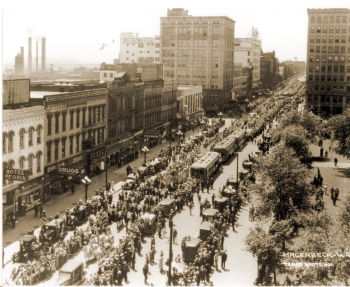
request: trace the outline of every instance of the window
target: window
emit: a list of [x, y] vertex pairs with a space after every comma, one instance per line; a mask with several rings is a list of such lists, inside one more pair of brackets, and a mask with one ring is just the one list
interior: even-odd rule
[[315, 23], [315, 16], [311, 16], [311, 21], [309, 22], [314, 23]]
[[59, 113], [55, 113], [55, 132], [56, 134], [59, 133]]
[[315, 27], [313, 25], [310, 29], [310, 32], [313, 33], [315, 32]]
[[34, 128], [32, 127], [30, 127], [28, 131], [28, 145], [31, 146], [33, 145], [33, 134]]
[[328, 16], [323, 16], [323, 23], [328, 23]]
[[85, 126], [86, 124], [86, 108], [83, 108], [82, 111], [82, 125]]
[[38, 151], [36, 157], [36, 169], [37, 173], [41, 172], [41, 158], [42, 154], [41, 151]]
[[340, 58], [340, 63], [345, 63], [345, 58], [346, 57], [342, 56]]
[[347, 16], [342, 16], [342, 23], [347, 23]]
[[28, 167], [29, 175], [32, 175], [33, 173], [33, 156], [31, 153], [28, 157]]
[[321, 27], [319, 26], [317, 26], [316, 31], [317, 33], [321, 33]]
[[329, 38], [329, 41], [327, 42], [332, 43], [333, 43], [333, 36], [329, 36], [328, 40]]
[[220, 33], [220, 27], [216, 26], [215, 26], [212, 28], [213, 30], [212, 29], [213, 35], [219, 35]]
[[350, 72], [350, 66], [347, 66], [347, 72]]
[[37, 144], [40, 144], [41, 142], [41, 135], [42, 127], [40, 124], [37, 128]]
[[334, 43], [339, 43], [339, 36], [335, 36], [334, 39]]
[[313, 81], [313, 75], [309, 75], [309, 81]]
[[344, 26], [342, 26], [342, 30], [341, 31], [342, 33], [346, 33], [346, 27]]
[[51, 151], [52, 141], [48, 141], [50, 142], [47, 142], [47, 163], [50, 163], [52, 159], [51, 158]]
[[62, 113], [62, 132], [65, 132], [66, 130], [66, 117], [67, 113], [68, 112], [64, 111]]
[[324, 26], [323, 29], [323, 33], [327, 33], [327, 26]]
[[24, 136], [25, 130], [23, 129], [21, 129], [19, 133], [20, 139], [20, 147], [21, 149], [24, 148]]
[[113, 77], [113, 73], [110, 73], [110, 77], [112, 78]]
[[334, 46], [334, 53], [339, 53], [339, 46]]
[[317, 23], [322, 23], [322, 17], [321, 16], [317, 16]]
[[318, 55], [317, 54], [315, 62], [318, 63], [320, 62], [320, 56]]
[[344, 82], [344, 76], [341, 75], [339, 78], [340, 83], [341, 82]]
[[79, 128], [80, 126], [80, 109], [76, 110], [76, 128]]
[[342, 36], [341, 39], [341, 43], [346, 43], [346, 36]]
[[310, 38], [310, 43], [314, 43], [315, 39], [314, 35], [313, 37], [312, 35]]
[[326, 63], [326, 55], [322, 55], [322, 61], [321, 59], [322, 63]]
[[322, 46], [322, 53], [326, 53], [327, 49], [327, 46]]
[[52, 115], [47, 115], [48, 125], [48, 135], [51, 135], [52, 131]]
[[326, 66], [321, 66], [321, 72], [325, 72], [326, 70]]
[[328, 46], [328, 51], [329, 53], [333, 53], [333, 47], [332, 46]]
[[315, 75], [315, 81], [319, 81], [319, 75]]
[[19, 169], [22, 169], [23, 171], [24, 167], [24, 163], [25, 159], [22, 155], [19, 159]]
[[139, 43], [138, 46], [138, 48], [144, 48], [144, 44], [143, 43]]
[[334, 56], [334, 63], [338, 63], [339, 59], [339, 57], [338, 56]]
[[327, 38], [328, 37], [324, 36], [322, 38], [322, 43], [327, 43]]
[[334, 31], [334, 27], [332, 26], [333, 27], [329, 27], [329, 33], [333, 33]]
[[73, 136], [69, 136], [69, 152], [71, 156], [73, 153]]
[[340, 16], [336, 16], [335, 21], [336, 23], [340, 23]]
[[74, 110], [71, 110], [70, 113], [70, 129], [72, 130], [74, 127]]
[[314, 51], [314, 46], [310, 46], [310, 52], [313, 53]]
[[340, 71], [339, 69], [340, 73], [344, 73], [345, 71], [345, 67], [344, 66], [340, 66]]
[[335, 33], [340, 33], [340, 28], [341, 27], [337, 26], [335, 28]]
[[61, 156], [63, 159], [66, 155], [66, 137], [63, 137], [61, 140], [61, 146], [62, 144], [61, 152]]
[[8, 134], [8, 152], [12, 152], [13, 150], [13, 142], [14, 132], [12, 131], [11, 130]]
[[330, 16], [329, 21], [329, 23], [334, 23], [334, 16]]
[[80, 152], [79, 151], [79, 140], [80, 134], [77, 134], [76, 137], [76, 153]]
[[319, 72], [320, 71], [320, 67], [321, 66], [317, 65], [315, 67], [315, 72]]
[[327, 66], [327, 72], [332, 72], [332, 66]]
[[338, 71], [338, 66], [334, 66], [334, 70], [333, 70], [336, 74]]
[[2, 144], [3, 148], [3, 153], [6, 153], [6, 147], [7, 133], [4, 132], [3, 135], [3, 140]]
[[314, 68], [313, 64], [312, 66], [311, 64], [309, 67], [309, 72], [313, 72]]
[[314, 56], [312, 55], [310, 55], [309, 60], [309, 62], [314, 62]]
[[316, 46], [316, 53], [319, 53], [320, 51], [320, 46]]
[[54, 142], [54, 159], [57, 160], [58, 160], [59, 156], [58, 154], [59, 146], [59, 142], [60, 141], [56, 140]]

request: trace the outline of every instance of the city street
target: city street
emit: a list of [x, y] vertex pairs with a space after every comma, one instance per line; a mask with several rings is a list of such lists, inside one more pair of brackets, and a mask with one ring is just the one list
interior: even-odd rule
[[[251, 254], [244, 250], [245, 246], [243, 241], [253, 223], [248, 220], [248, 212], [249, 206], [244, 206], [239, 214], [235, 232], [230, 229], [225, 240], [224, 247], [227, 251], [228, 259], [226, 265], [226, 269], [213, 272], [210, 280], [216, 285], [251, 285], [255, 279], [257, 270], [256, 261]], [[185, 236], [197, 237], [199, 233], [199, 228], [201, 221], [199, 214], [199, 207], [197, 196], [194, 194], [194, 202], [193, 215], [191, 217], [187, 206], [185, 206], [183, 211], [174, 217], [174, 226], [178, 231], [178, 243], [173, 245], [174, 257], [179, 254], [181, 255], [181, 239]], [[15, 229], [4, 229], [5, 255], [5, 262], [9, 260], [14, 252], [19, 251], [19, 244], [17, 240], [31, 228], [36, 229], [34, 234], [38, 235], [41, 222], [40, 218], [34, 218], [33, 212], [29, 212], [26, 217], [19, 217], [20, 222]], [[84, 197], [84, 185], [77, 186], [75, 195], [68, 193], [60, 195], [49, 203], [45, 205], [48, 215], [55, 215], [58, 211], [62, 216], [67, 206], [71, 206]], [[210, 202], [212, 193], [218, 194], [219, 187], [223, 186], [229, 176], [236, 173], [236, 162], [237, 158], [235, 157], [225, 164], [222, 173], [218, 172], [215, 175], [214, 190], [210, 190], [210, 194], [206, 193], [201, 194], [203, 201], [206, 197]], [[150, 250], [150, 238], [146, 237], [143, 246], [141, 257], [137, 256], [136, 261], [136, 268], [137, 272], [130, 270], [129, 277], [130, 286], [138, 286], [143, 285], [143, 275], [141, 271], [145, 261], [144, 254]], [[166, 272], [160, 273], [159, 271], [158, 264], [150, 266], [150, 273], [148, 282], [158, 286], [164, 286], [167, 280], [166, 276]], [[168, 258], [169, 250], [169, 239], [166, 237], [161, 240], [156, 235], [156, 251], [155, 262], [158, 262], [159, 255], [161, 250], [163, 251], [165, 260]], [[109, 168], [108, 175], [108, 180], [114, 180], [116, 184], [119, 180], [125, 180], [126, 174], [125, 167], [115, 170]], [[93, 177], [91, 186], [89, 188], [89, 197], [93, 195], [95, 190], [105, 186], [105, 174], [103, 173], [98, 177]], [[239, 159], [239, 170], [241, 170], [243, 160], [248, 157], [248, 153], [258, 148], [249, 142], [240, 152]], [[159, 150], [167, 147], [170, 142], [166, 142], [151, 149], [147, 155], [147, 159], [157, 157]], [[111, 227], [115, 240], [116, 245], [121, 237], [125, 236], [125, 228], [118, 233], [115, 222]], [[97, 261], [92, 261], [87, 267], [88, 278], [97, 271]], [[5, 265], [3, 274], [10, 274], [13, 268], [20, 264], [11, 262]], [[41, 282], [39, 285], [43, 286], [49, 284], [54, 284], [58, 276], [57, 270], [50, 280]], [[131, 163], [134, 167], [141, 166], [144, 158], [142, 154], [138, 159]], [[82, 251], [73, 259], [85, 260]], [[198, 133], [200, 129], [186, 133], [186, 136]], [[226, 125], [230, 125], [232, 120], [226, 120]], [[117, 201], [117, 194], [114, 194], [113, 200]], [[73, 232], [69, 232], [66, 238], [70, 237]], [[169, 228], [165, 236], [169, 236]], [[236, 278], [233, 283], [232, 278]]]

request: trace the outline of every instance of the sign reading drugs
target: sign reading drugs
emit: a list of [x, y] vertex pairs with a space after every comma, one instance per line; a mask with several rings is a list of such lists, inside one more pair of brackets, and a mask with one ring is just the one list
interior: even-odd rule
[[28, 181], [29, 175], [29, 170], [23, 170], [6, 168], [4, 174], [4, 178], [8, 180], [23, 181]]
[[74, 168], [64, 167], [60, 167], [59, 166], [58, 171], [60, 174], [72, 175], [72, 176], [76, 175], [83, 174], [85, 173], [85, 169], [83, 168]]
[[234, 50], [242, 51], [245, 50], [251, 50], [252, 48], [252, 39], [250, 38], [236, 38], [234, 44]]

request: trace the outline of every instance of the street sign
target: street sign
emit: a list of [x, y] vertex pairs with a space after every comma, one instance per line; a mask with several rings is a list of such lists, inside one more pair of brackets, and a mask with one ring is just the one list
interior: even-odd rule
[[85, 169], [83, 168], [74, 168], [64, 167], [60, 167], [59, 166], [58, 171], [60, 174], [73, 175], [71, 176], [83, 174], [85, 173]]

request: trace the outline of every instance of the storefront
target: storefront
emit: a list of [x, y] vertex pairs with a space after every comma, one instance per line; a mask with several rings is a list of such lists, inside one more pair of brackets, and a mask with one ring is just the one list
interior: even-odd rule
[[[50, 200], [51, 194], [67, 192], [71, 187], [73, 182], [76, 183], [80, 183], [81, 179], [81, 172], [86, 173], [86, 165], [87, 161], [86, 152], [84, 152], [78, 156], [75, 156], [53, 164], [45, 167], [45, 179], [43, 193], [43, 201], [44, 203]], [[63, 168], [76, 169], [79, 171], [74, 175], [64, 174], [61, 169], [65, 169]]]
[[162, 135], [161, 128], [156, 128], [158, 129], [146, 130], [144, 133], [144, 142], [143, 146], [148, 146], [146, 147], [151, 148], [161, 143], [162, 141]]
[[127, 164], [135, 159], [139, 156], [140, 152], [140, 142], [134, 139], [134, 136], [131, 136], [107, 147], [107, 162], [110, 162], [110, 165], [119, 168], [124, 165]]
[[27, 211], [33, 208], [35, 204], [39, 204], [41, 201], [41, 193], [43, 186], [44, 181], [44, 177], [42, 176], [41, 176], [34, 179], [19, 185], [19, 190], [17, 198], [18, 206], [18, 208], [21, 212], [23, 215], [23, 203], [25, 203], [26, 208], [25, 206], [26, 211]]
[[92, 150], [89, 150], [87, 153], [87, 173], [90, 177], [91, 176], [96, 173], [96, 170], [100, 168], [101, 170], [101, 162], [106, 160], [105, 149], [106, 149], [104, 145], [103, 147], [97, 147]]
[[18, 201], [17, 203], [16, 200], [16, 188], [17, 190], [17, 195], [19, 191], [18, 187], [13, 187], [9, 190], [3, 190], [3, 197], [2, 201], [3, 207], [3, 222], [7, 222], [10, 223], [15, 211], [14, 207], [16, 201], [16, 205], [18, 211]]

